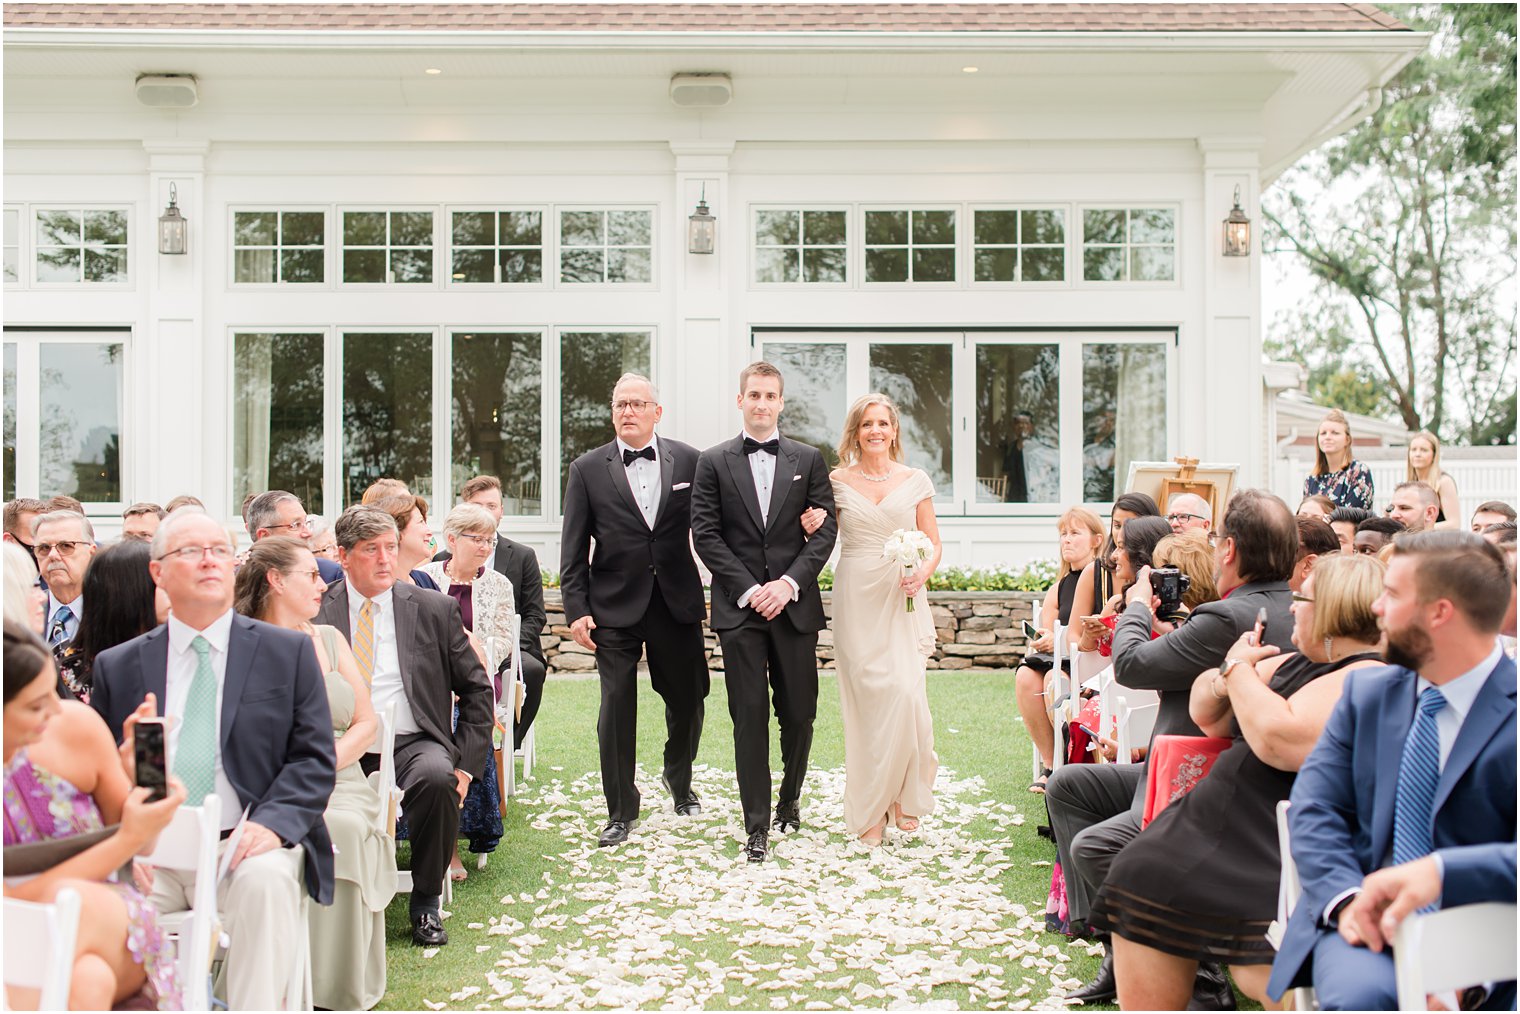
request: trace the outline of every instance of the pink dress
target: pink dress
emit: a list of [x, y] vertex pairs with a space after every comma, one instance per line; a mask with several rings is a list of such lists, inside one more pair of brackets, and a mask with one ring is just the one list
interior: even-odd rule
[[[58, 839], [100, 830], [104, 825], [94, 799], [61, 777], [32, 764], [22, 748], [5, 768], [3, 788], [4, 842], [6, 846]], [[175, 973], [175, 947], [158, 926], [155, 913], [132, 885], [111, 882], [107, 883], [122, 896], [128, 912], [128, 950], [145, 970], [147, 999], [160, 1010], [182, 1010], [182, 1001]]]

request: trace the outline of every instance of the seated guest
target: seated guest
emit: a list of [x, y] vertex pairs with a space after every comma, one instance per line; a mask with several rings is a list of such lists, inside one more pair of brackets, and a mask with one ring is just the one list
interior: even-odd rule
[[[1218, 532], [1215, 554], [1216, 584], [1223, 599], [1198, 606], [1184, 624], [1154, 640], [1149, 567], [1138, 572], [1113, 638], [1114, 675], [1120, 686], [1159, 691], [1160, 700], [1154, 734], [1199, 735], [1199, 728], [1189, 715], [1189, 699], [1199, 671], [1222, 664], [1231, 645], [1255, 624], [1258, 609], [1268, 610], [1264, 641], [1282, 648], [1291, 644], [1291, 595], [1286, 582], [1292, 573], [1298, 544], [1295, 517], [1280, 499], [1262, 490], [1246, 489], [1232, 496]], [[1061, 768], [1050, 780], [1046, 798], [1063, 868], [1067, 871], [1067, 892], [1073, 921], [1088, 919], [1090, 900], [1106, 880], [1112, 860], [1139, 832], [1144, 800], [1145, 764], [1075, 765]], [[1106, 958], [1096, 978], [1067, 997], [1092, 1003], [1116, 996], [1112, 956], [1105, 937]], [[1219, 1003], [1232, 994], [1223, 974], [1211, 969], [1194, 989], [1202, 1003]]]
[[[245, 504], [243, 514], [249, 535], [255, 543], [265, 537], [277, 535], [296, 537], [309, 546], [312, 537], [305, 510], [300, 500], [292, 493], [281, 490], [273, 490], [253, 495]], [[330, 583], [341, 579], [344, 573], [337, 563], [319, 557], [316, 562], [325, 582]]]
[[[1042, 794], [1053, 764], [1054, 732], [1046, 702], [1046, 679], [1053, 665], [1052, 633], [1056, 624], [1070, 625], [1076, 587], [1086, 566], [1091, 563], [1104, 538], [1102, 523], [1098, 516], [1084, 508], [1076, 507], [1067, 510], [1058, 521], [1060, 566], [1059, 579], [1046, 593], [1036, 626], [1038, 635], [1029, 645], [1031, 652], [1016, 673], [1016, 701], [1023, 723], [1041, 756], [1041, 772], [1029, 790]], [[1063, 651], [1063, 667], [1069, 668], [1066, 657], [1070, 651]]]
[[75, 635], [85, 607], [82, 591], [84, 574], [96, 551], [93, 527], [83, 514], [68, 510], [55, 510], [37, 516], [33, 522], [33, 547], [41, 574], [48, 588], [48, 604], [44, 629], [47, 642], [56, 650]]
[[167, 514], [165, 509], [156, 504], [148, 502], [140, 502], [132, 505], [123, 512], [122, 541], [150, 542], [160, 522]]
[[1093, 906], [1092, 924], [1113, 933], [1119, 1002], [1124, 1009], [1181, 1010], [1188, 1004], [1199, 961], [1227, 960], [1236, 983], [1248, 996], [1261, 1001], [1274, 952], [1264, 933], [1276, 912], [1280, 865], [1274, 809], [1289, 794], [1296, 772], [1317, 740], [1348, 672], [1380, 663], [1378, 623], [1370, 607], [1381, 592], [1383, 566], [1371, 558], [1343, 558], [1337, 553], [1321, 560], [1294, 598], [1292, 640], [1299, 652], [1282, 656], [1272, 645], [1257, 646], [1250, 630], [1236, 641], [1221, 669], [1206, 669], [1196, 680], [1190, 694], [1190, 715], [1205, 735], [1235, 739], [1193, 791], [1169, 804], [1116, 858]]
[[1172, 496], [1166, 517], [1174, 533], [1197, 531], [1206, 535], [1212, 529], [1212, 511], [1207, 501], [1197, 494], [1189, 493], [1180, 493]]
[[[1434, 531], [1399, 535], [1375, 608], [1386, 636], [1389, 666], [1347, 676], [1339, 702], [1293, 787], [1289, 814], [1292, 848], [1303, 890], [1286, 929], [1269, 984], [1270, 996], [1312, 983], [1322, 1010], [1377, 1010], [1397, 1007], [1393, 961], [1387, 951], [1370, 950], [1360, 932], [1361, 921], [1341, 918], [1372, 872], [1434, 855], [1443, 871], [1440, 907], [1453, 907], [1499, 895], [1513, 900], [1516, 780], [1515, 667], [1496, 642], [1513, 584], [1498, 550], [1471, 533]], [[1514, 1007], [1514, 983], [1507, 983], [1491, 999], [1501, 1010]], [[1508, 862], [1492, 862], [1495, 844], [1508, 852]]]
[[298, 539], [272, 536], [255, 544], [237, 575], [235, 607], [242, 614], [307, 635], [323, 672], [336, 743], [336, 784], [323, 817], [335, 846], [335, 885], [332, 905], [309, 907], [310, 960], [313, 976], [313, 1002], [317, 1008], [336, 1010], [370, 1009], [385, 993], [386, 969], [384, 911], [396, 890], [395, 845], [389, 834], [378, 829], [383, 801], [361, 770], [360, 760], [376, 740], [379, 724], [353, 654], [340, 633], [331, 626], [312, 624], [325, 590], [313, 556]]
[[1304, 497], [1295, 513], [1300, 517], [1309, 517], [1324, 520], [1337, 508], [1336, 503], [1327, 496], [1317, 494]]
[[398, 554], [397, 569], [398, 579], [431, 591], [441, 590], [433, 576], [421, 567], [432, 558], [435, 539], [426, 521], [427, 503], [423, 498], [408, 494], [382, 497], [371, 505], [390, 514], [398, 527]]
[[[455, 507], [445, 519], [444, 529], [448, 558], [425, 564], [421, 571], [458, 602], [464, 626], [486, 650], [487, 671], [494, 683], [494, 698], [499, 699], [503, 690], [499, 680], [500, 664], [510, 658], [514, 589], [511, 580], [484, 565], [496, 544], [496, 521], [485, 507], [467, 503]], [[502, 834], [500, 789], [494, 764], [487, 764], [480, 778], [472, 783], [460, 816], [459, 835], [468, 839], [470, 851], [482, 856], [493, 852]], [[464, 870], [455, 857], [450, 876], [463, 880]]]
[[1395, 489], [1388, 510], [1388, 517], [1402, 524], [1407, 532], [1418, 532], [1434, 528], [1440, 507], [1439, 495], [1428, 484], [1417, 481], [1400, 483]]
[[388, 497], [411, 495], [408, 486], [399, 479], [391, 478], [383, 478], [376, 481], [366, 488], [361, 498], [361, 505], [371, 506]]
[[1497, 546], [1511, 545], [1516, 542], [1517, 527], [1515, 522], [1498, 522], [1484, 527], [1480, 534], [1489, 542]]
[[[335, 752], [324, 683], [308, 637], [239, 616], [233, 610], [233, 547], [224, 529], [200, 509], [186, 507], [165, 518], [152, 543], [154, 580], [170, 599], [171, 616], [165, 625], [95, 656], [91, 705], [130, 752], [129, 717], [142, 711], [167, 717], [166, 751], [193, 807], [213, 793], [220, 797], [223, 831], [231, 831], [248, 810], [227, 879], [219, 890], [224, 925], [231, 937], [222, 971], [229, 1010], [277, 1010], [295, 956], [303, 873], [306, 889], [319, 904], [330, 904], [333, 890], [333, 848], [322, 816], [334, 786]], [[152, 904], [160, 913], [185, 910], [193, 897], [195, 873], [158, 868], [153, 881]]]
[[[546, 621], [542, 584], [542, 573], [536, 553], [530, 547], [499, 535], [496, 545], [485, 566], [502, 574], [511, 582], [514, 590], [514, 606], [521, 619], [520, 642], [525, 695], [514, 729], [514, 742], [519, 748], [540, 707], [547, 666], [540, 638]], [[461, 501], [484, 507], [491, 513], [499, 530], [503, 516], [502, 485], [496, 476], [482, 475], [468, 480], [460, 490]], [[437, 560], [448, 559], [446, 550], [435, 556]]]
[[[1099, 615], [1079, 617], [1080, 639], [1077, 648], [1081, 651], [1098, 651], [1107, 658], [1111, 654], [1112, 634], [1125, 605], [1125, 595], [1136, 582], [1138, 571], [1151, 567], [1153, 551], [1160, 542], [1171, 535], [1170, 525], [1160, 518], [1140, 517], [1127, 521], [1114, 541], [1115, 545], [1109, 561], [1116, 589]], [[1175, 622], [1176, 616], [1158, 617], [1161, 622]], [[1158, 636], [1161, 631], [1158, 626], [1152, 636]]]
[[[361, 674], [370, 685], [374, 709], [382, 714], [389, 702], [396, 702], [395, 769], [411, 834], [413, 885], [410, 906], [413, 943], [433, 947], [448, 942], [439, 913], [443, 882], [456, 837], [460, 811], [468, 786], [488, 766], [493, 718], [491, 685], [467, 638], [458, 604], [447, 596], [421, 590], [396, 579], [398, 540], [394, 519], [378, 508], [358, 506], [347, 509], [334, 524], [346, 580], [329, 585], [317, 619], [336, 628], [349, 639]], [[379, 765], [373, 752], [363, 762], [366, 768]], [[455, 695], [458, 699], [458, 725], [452, 723]]]
[[46, 505], [44, 501], [30, 498], [18, 498], [5, 503], [3, 518], [4, 524], [3, 542], [17, 544], [32, 557], [35, 565], [40, 565], [32, 548], [32, 522], [39, 515], [46, 512]]
[[64, 494], [58, 494], [46, 501], [46, 512], [67, 511], [82, 515], [86, 514], [83, 505], [77, 498]]
[[56, 653], [60, 678], [69, 695], [82, 702], [89, 702], [93, 663], [99, 653], [147, 632], [166, 620], [168, 604], [155, 584], [150, 569], [151, 552], [148, 544], [138, 541], [126, 541], [107, 548], [96, 555], [85, 574], [82, 594], [92, 602], [92, 608], [81, 619], [75, 636], [60, 646]]
[[1354, 507], [1338, 507], [1326, 518], [1338, 537], [1341, 553], [1347, 555], [1354, 554], [1354, 540], [1357, 527], [1361, 522], [1376, 516], [1373, 512]]
[[1353, 546], [1355, 553], [1376, 556], [1390, 543], [1394, 537], [1405, 530], [1401, 522], [1385, 517], [1372, 517], [1358, 524]]
[[312, 514], [307, 516], [307, 525], [312, 534], [312, 538], [309, 547], [314, 556], [336, 562], [337, 558], [336, 547], [336, 541], [330, 524], [322, 516]]
[[27, 629], [40, 637], [44, 630], [45, 612], [48, 601], [48, 594], [38, 583], [36, 567], [31, 557], [19, 543], [7, 542], [1, 544], [4, 554], [4, 586], [3, 603], [4, 615], [7, 620]]
[[1515, 509], [1510, 505], [1502, 501], [1495, 500], [1482, 503], [1475, 510], [1471, 520], [1471, 530], [1476, 533], [1481, 533], [1483, 529], [1489, 525], [1504, 522], [1514, 523], [1517, 517]]
[[1195, 531], [1165, 537], [1157, 544], [1152, 556], [1152, 567], [1176, 567], [1188, 580], [1188, 587], [1182, 598], [1182, 608], [1189, 613], [1204, 603], [1217, 601], [1220, 597], [1215, 581], [1213, 548], [1201, 532]]
[[170, 514], [182, 507], [189, 506], [200, 508], [204, 510], [205, 505], [201, 500], [194, 496], [186, 494], [181, 494], [171, 499], [164, 507], [166, 514]]
[[1294, 570], [1288, 582], [1291, 591], [1299, 592], [1317, 560], [1340, 554], [1340, 541], [1333, 528], [1321, 519], [1300, 514], [1297, 518], [1299, 542]]
[[[1159, 517], [1160, 513], [1154, 500], [1145, 493], [1123, 493], [1115, 500], [1110, 519], [1109, 538], [1092, 563], [1083, 569], [1073, 597], [1075, 615], [1100, 615], [1114, 591], [1111, 561], [1119, 534], [1127, 521], [1137, 517]], [[1068, 631], [1070, 647], [1074, 651], [1080, 637], [1080, 628], [1074, 623]]]
[[[177, 1010], [181, 1008], [173, 943], [158, 929], [154, 915], [132, 884], [115, 882], [117, 871], [152, 845], [186, 797], [183, 785], [173, 779], [166, 799], [148, 802], [149, 789], [134, 787], [103, 721], [79, 702], [60, 702], [55, 693], [56, 675], [46, 646], [28, 630], [7, 621], [4, 626], [4, 844], [8, 847], [87, 834], [119, 822], [116, 832], [32, 878], [7, 878], [4, 896], [51, 904], [61, 889], [72, 889], [80, 895], [81, 909], [69, 995], [69, 1010], [106, 1010], [144, 990], [154, 1009]], [[37, 1009], [35, 991], [7, 990], [9, 1007]]]

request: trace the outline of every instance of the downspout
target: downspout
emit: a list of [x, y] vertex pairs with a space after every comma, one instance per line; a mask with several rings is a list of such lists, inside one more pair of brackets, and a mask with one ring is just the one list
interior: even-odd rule
[[1261, 188], [1265, 189], [1301, 157], [1362, 120], [1375, 114], [1381, 107], [1383, 100], [1383, 88], [1379, 86], [1367, 90], [1333, 121], [1332, 125], [1315, 136], [1287, 157], [1268, 168], [1262, 175]]

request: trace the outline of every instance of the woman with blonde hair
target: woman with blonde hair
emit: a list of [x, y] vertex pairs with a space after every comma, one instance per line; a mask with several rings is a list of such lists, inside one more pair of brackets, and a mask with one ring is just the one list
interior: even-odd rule
[[[938, 767], [926, 691], [926, 660], [935, 649], [935, 634], [924, 588], [941, 557], [932, 483], [924, 471], [903, 464], [898, 408], [885, 394], [871, 393], [858, 398], [850, 408], [839, 446], [839, 465], [831, 474], [837, 509], [839, 554], [833, 593], [833, 624], [845, 739], [846, 781], [844, 806], [847, 831], [869, 847], [882, 845], [889, 821], [904, 833], [918, 830], [919, 818], [934, 811], [933, 785]], [[916, 565], [909, 567], [884, 553], [885, 544], [899, 531], [923, 534], [927, 547]]]
[[1193, 530], [1164, 537], [1156, 546], [1152, 556], [1153, 567], [1176, 567], [1190, 582], [1182, 598], [1182, 605], [1189, 613], [1199, 605], [1219, 600], [1214, 568], [1214, 550], [1203, 533]]
[[1316, 462], [1313, 471], [1305, 479], [1303, 494], [1305, 498], [1316, 495], [1326, 496], [1337, 506], [1359, 507], [1371, 511], [1374, 497], [1373, 477], [1370, 468], [1352, 457], [1352, 438], [1348, 420], [1338, 409], [1331, 409], [1320, 423], [1316, 440]]
[[1420, 431], [1409, 436], [1406, 457], [1406, 481], [1421, 481], [1435, 490], [1440, 503], [1435, 528], [1459, 529], [1461, 525], [1461, 512], [1456, 484], [1450, 475], [1443, 472], [1441, 465], [1441, 446], [1437, 436], [1427, 431]]

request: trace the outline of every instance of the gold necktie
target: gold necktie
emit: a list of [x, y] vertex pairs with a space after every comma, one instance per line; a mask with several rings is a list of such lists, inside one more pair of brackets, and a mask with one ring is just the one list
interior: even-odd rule
[[373, 620], [375, 608], [372, 602], [366, 599], [361, 607], [353, 641], [353, 650], [362, 675], [367, 685], [372, 683], [374, 660], [374, 624]]

